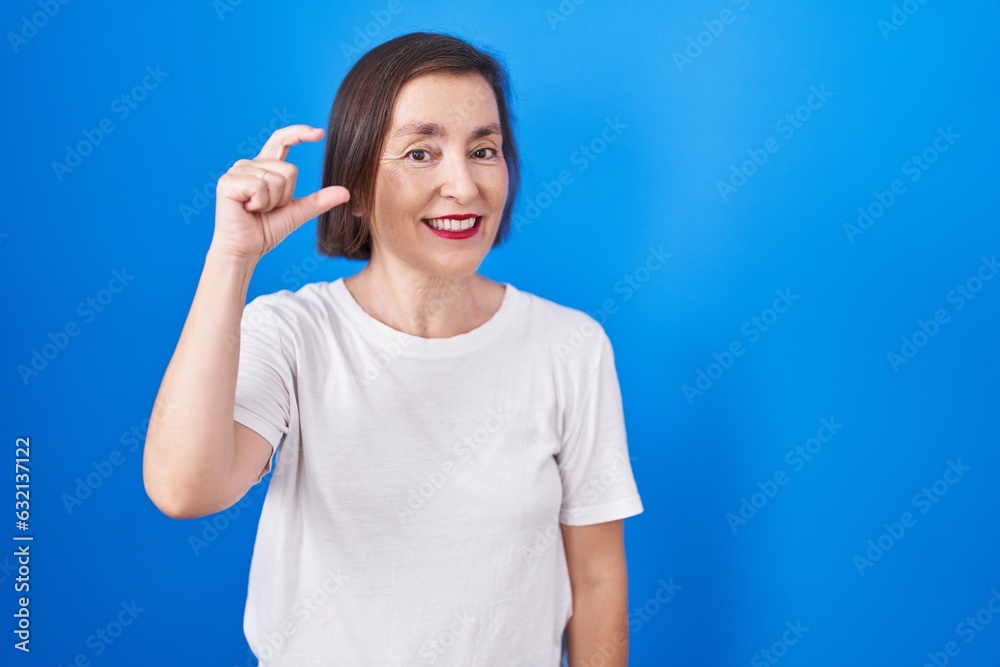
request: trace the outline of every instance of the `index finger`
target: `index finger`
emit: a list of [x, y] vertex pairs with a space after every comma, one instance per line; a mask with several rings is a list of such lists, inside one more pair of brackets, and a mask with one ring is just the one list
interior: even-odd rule
[[290, 146], [307, 141], [312, 142], [320, 140], [323, 135], [323, 129], [303, 124], [298, 124], [276, 129], [268, 139], [261, 149], [257, 157], [271, 159], [285, 160]]

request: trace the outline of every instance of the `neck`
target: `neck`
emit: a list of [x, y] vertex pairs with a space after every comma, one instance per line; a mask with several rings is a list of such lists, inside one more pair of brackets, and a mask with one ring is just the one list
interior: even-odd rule
[[360, 306], [373, 317], [398, 331], [424, 338], [442, 338], [455, 336], [473, 330], [491, 318], [499, 306], [503, 296], [503, 289], [491, 281], [475, 273], [442, 276], [427, 274], [404, 264], [390, 267], [373, 255], [368, 264], [358, 273], [345, 279], [345, 283]]

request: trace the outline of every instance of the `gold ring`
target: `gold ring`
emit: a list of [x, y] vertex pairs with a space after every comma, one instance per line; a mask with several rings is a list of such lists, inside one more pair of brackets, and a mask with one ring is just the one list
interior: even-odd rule
[[264, 174], [268, 173], [266, 169], [262, 168], [259, 171], [256, 176], [259, 179], [263, 179], [264, 175]]

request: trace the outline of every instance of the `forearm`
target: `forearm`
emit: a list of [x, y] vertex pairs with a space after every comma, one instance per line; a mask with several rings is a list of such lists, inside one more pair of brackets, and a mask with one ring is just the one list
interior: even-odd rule
[[570, 667], [628, 667], [628, 644], [627, 581], [621, 580], [602, 584], [582, 585], [573, 589], [573, 613], [566, 630]]
[[144, 452], [144, 476], [147, 493], [163, 511], [176, 512], [188, 507], [208, 507], [219, 503], [216, 495], [228, 495], [226, 474], [232, 468], [235, 451], [233, 417], [239, 354], [240, 322], [253, 266], [234, 263], [218, 257], [209, 251], [194, 299], [174, 353], [164, 374], [150, 420]]

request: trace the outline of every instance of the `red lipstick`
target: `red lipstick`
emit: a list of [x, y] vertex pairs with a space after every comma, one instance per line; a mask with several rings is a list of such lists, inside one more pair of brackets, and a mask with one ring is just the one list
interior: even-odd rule
[[462, 214], [455, 214], [436, 216], [435, 219], [464, 220], [475, 217], [475, 222], [472, 227], [461, 231], [456, 231], [441, 229], [436, 229], [429, 224], [428, 219], [423, 220], [424, 227], [441, 238], [452, 239], [463, 239], [471, 237], [478, 233], [482, 220], [482, 216], [476, 216], [470, 213], [464, 213]]

